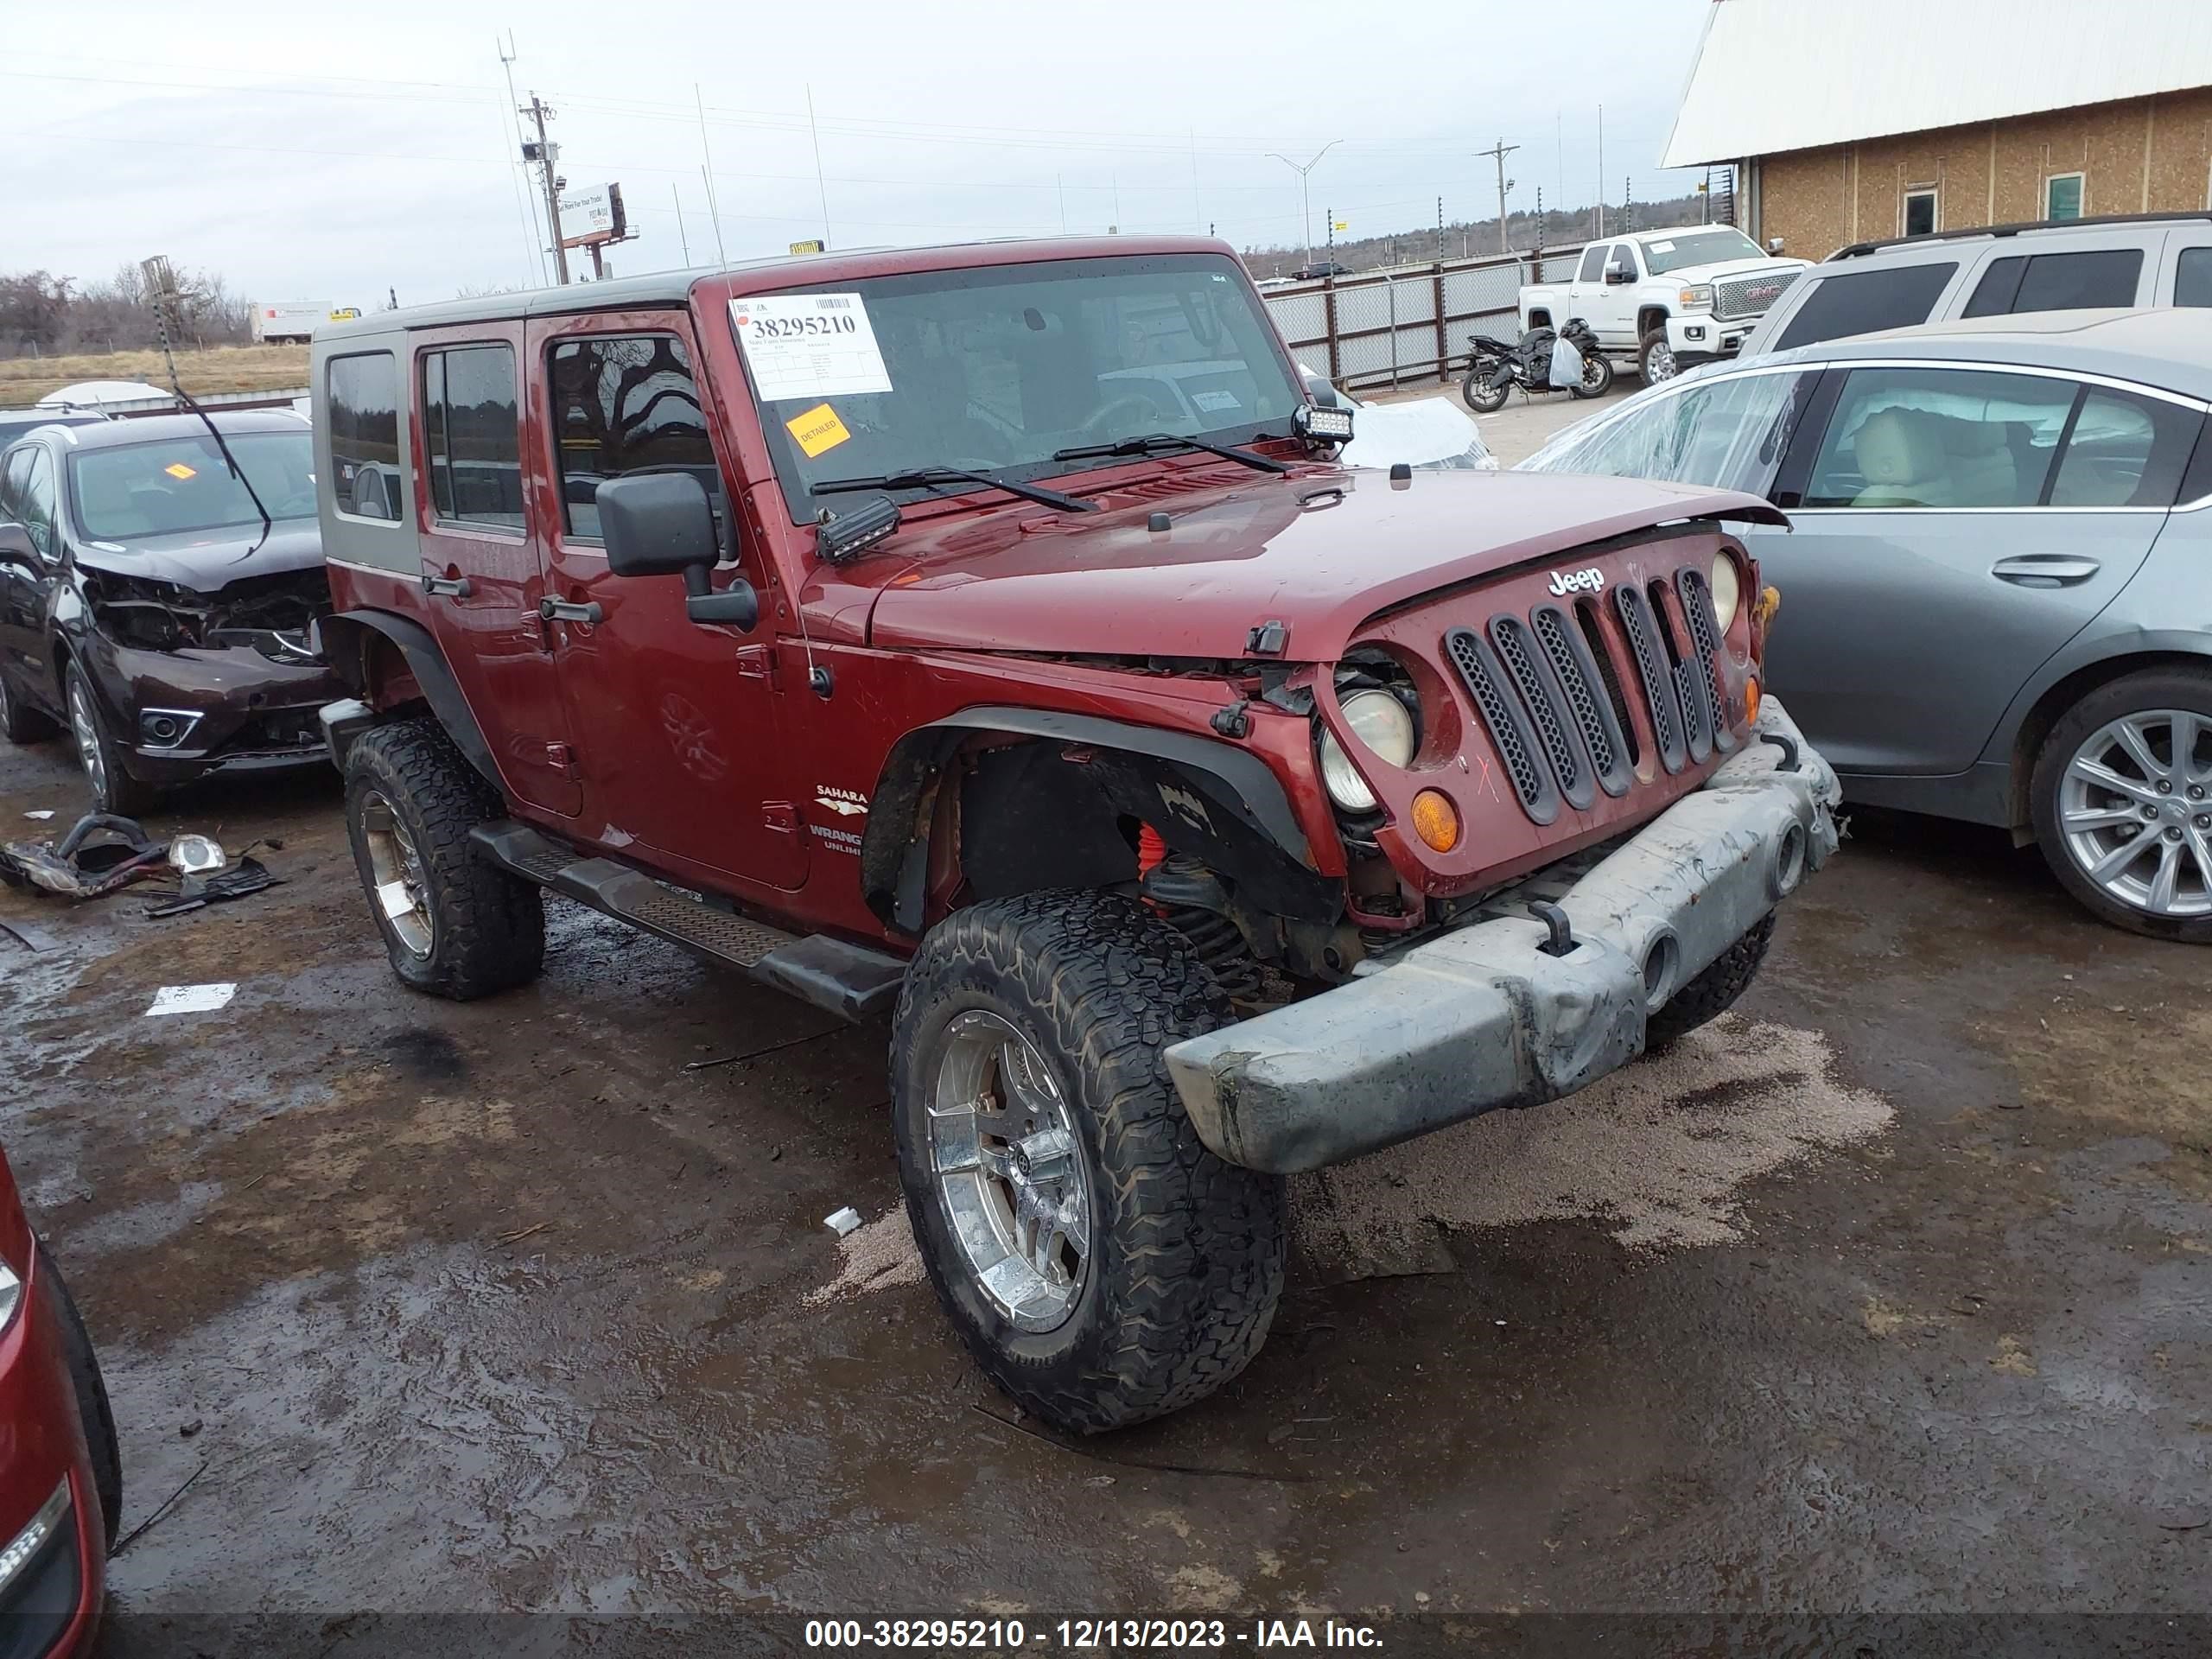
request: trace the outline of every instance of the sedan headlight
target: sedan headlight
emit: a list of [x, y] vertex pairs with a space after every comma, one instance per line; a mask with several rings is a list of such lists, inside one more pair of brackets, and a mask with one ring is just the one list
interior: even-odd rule
[[[1370, 687], [1353, 693], [1340, 703], [1345, 725], [1363, 746], [1388, 765], [1402, 768], [1412, 761], [1418, 743], [1414, 718], [1403, 702], [1390, 692]], [[1333, 803], [1348, 812], [1364, 813], [1376, 810], [1378, 800], [1332, 732], [1322, 730], [1319, 748], [1323, 782]]]
[[1740, 601], [1740, 581], [1736, 562], [1729, 554], [1724, 552], [1715, 555], [1711, 569], [1712, 597], [1719, 628], [1725, 635], [1737, 614]]
[[1678, 294], [1678, 303], [1683, 310], [1710, 311], [1713, 303], [1713, 287], [1710, 284], [1697, 284], [1682, 288]]

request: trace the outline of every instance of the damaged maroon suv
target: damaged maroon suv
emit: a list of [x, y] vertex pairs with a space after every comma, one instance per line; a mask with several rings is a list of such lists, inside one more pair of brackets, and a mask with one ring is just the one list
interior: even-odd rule
[[294, 413], [281, 411], [171, 416], [32, 430], [0, 455], [0, 733], [21, 744], [68, 732], [98, 810], [136, 816], [151, 807], [159, 790], [208, 774], [299, 766], [322, 757], [317, 709], [341, 690], [321, 665], [312, 629], [330, 602], [316, 524], [311, 433]]
[[321, 521], [337, 607], [321, 636], [353, 696], [323, 711], [358, 867], [392, 967], [408, 985], [454, 999], [493, 995], [540, 971], [544, 892], [580, 902], [851, 1019], [890, 1015], [891, 1120], [909, 1218], [946, 1313], [987, 1372], [1025, 1407], [1066, 1429], [1098, 1431], [1173, 1410], [1219, 1388], [1260, 1351], [1285, 1276], [1284, 1180], [1500, 1107], [1533, 1107], [1579, 1089], [1727, 1007], [1759, 967], [1779, 905], [1834, 848], [1834, 775], [1759, 687], [1765, 596], [1732, 521], [1779, 521], [1767, 504], [1734, 493], [1613, 479], [1345, 471], [1334, 459], [1357, 413], [1324, 406], [1296, 372], [1233, 251], [1213, 240], [1120, 238], [828, 255], [390, 312], [318, 333], [313, 358]]

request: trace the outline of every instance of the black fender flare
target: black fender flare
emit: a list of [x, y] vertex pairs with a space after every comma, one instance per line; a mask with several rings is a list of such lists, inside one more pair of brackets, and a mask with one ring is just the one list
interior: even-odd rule
[[397, 646], [439, 721], [460, 751], [487, 781], [505, 792], [491, 749], [435, 637], [422, 624], [391, 613], [364, 608], [322, 618], [320, 626], [320, 641], [333, 669], [358, 695], [365, 691], [357, 629], [378, 632]]
[[1278, 778], [1258, 755], [1222, 741], [1105, 717], [1007, 706], [973, 707], [910, 731], [894, 746], [880, 773], [861, 850], [862, 893], [872, 911], [888, 925], [913, 936], [923, 931], [928, 825], [915, 817], [922, 797], [960, 743], [978, 732], [1004, 733], [1090, 748], [1110, 772], [1118, 804], [1161, 830], [1172, 844], [1211, 839], [1251, 850], [1256, 842], [1281, 856], [1269, 860], [1268, 906], [1303, 920], [1332, 921], [1342, 912], [1342, 883], [1318, 874], [1309, 843]]

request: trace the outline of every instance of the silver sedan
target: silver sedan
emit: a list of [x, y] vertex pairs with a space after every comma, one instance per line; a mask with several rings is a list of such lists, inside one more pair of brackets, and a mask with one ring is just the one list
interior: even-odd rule
[[1745, 542], [1787, 601], [1771, 626], [1766, 658], [1771, 686], [1843, 777], [1850, 799], [2006, 828], [2037, 843], [2068, 890], [2105, 920], [2154, 937], [2212, 944], [2212, 310], [2160, 310], [1995, 317], [1838, 340], [1701, 372], [1652, 388], [1560, 435], [1522, 467], [1727, 486], [1766, 497], [1789, 514], [1792, 528], [1751, 528]]

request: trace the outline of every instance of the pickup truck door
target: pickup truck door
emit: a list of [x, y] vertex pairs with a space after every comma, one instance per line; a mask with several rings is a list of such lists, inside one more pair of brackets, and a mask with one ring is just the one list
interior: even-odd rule
[[494, 321], [417, 335], [411, 365], [416, 454], [418, 548], [429, 619], [448, 664], [485, 732], [504, 782], [515, 797], [565, 817], [577, 811], [582, 794], [545, 632], [537, 611], [543, 591], [542, 520], [528, 509], [523, 486], [520, 413], [522, 324]]
[[1567, 285], [1567, 303], [1564, 315], [1554, 315], [1554, 327], [1560, 327], [1572, 318], [1581, 318], [1603, 333], [1603, 327], [1597, 322], [1595, 308], [1602, 307], [1605, 297], [1602, 279], [1609, 244], [1593, 243], [1586, 249], [1573, 278]]
[[[689, 315], [677, 309], [562, 316], [530, 323], [531, 412], [527, 423], [534, 499], [545, 527], [555, 659], [587, 786], [583, 836], [615, 849], [633, 842], [652, 849], [669, 868], [699, 880], [790, 891], [804, 882], [809, 858], [791, 780], [801, 766], [782, 737], [786, 701], [769, 617], [751, 634], [689, 620], [681, 578], [614, 576], [599, 537], [594, 495], [601, 481], [638, 468], [683, 468], [698, 476], [728, 522], [727, 480], [694, 373], [699, 358]], [[741, 545], [740, 571], [765, 594], [770, 590], [759, 548]]]
[[2202, 419], [2185, 405], [2058, 376], [1920, 363], [1830, 371], [1842, 381], [1829, 418], [1802, 422], [1775, 493], [1794, 528], [1757, 533], [1752, 549], [1784, 599], [1767, 645], [1770, 683], [1831, 761], [1845, 772], [1950, 775], [1973, 766], [2021, 684], [2117, 596], [2141, 565], [2162, 527]]

